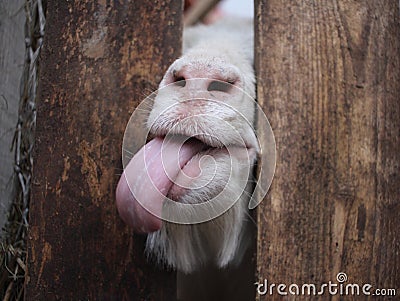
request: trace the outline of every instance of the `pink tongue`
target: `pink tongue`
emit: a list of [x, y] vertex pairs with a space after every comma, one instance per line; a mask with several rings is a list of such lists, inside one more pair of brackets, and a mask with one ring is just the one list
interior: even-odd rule
[[171, 139], [166, 139], [156, 138], [152, 140], [139, 150], [131, 160], [125, 169], [117, 187], [116, 194], [117, 207], [121, 218], [138, 232], [152, 232], [161, 228], [161, 216], [163, 200], [183, 166], [197, 153], [205, 146], [202, 143], [192, 138], [183, 144], [184, 139], [180, 137], [174, 137]]

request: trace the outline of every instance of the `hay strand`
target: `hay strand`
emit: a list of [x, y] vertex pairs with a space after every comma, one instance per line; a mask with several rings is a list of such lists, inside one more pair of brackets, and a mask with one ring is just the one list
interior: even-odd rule
[[32, 152], [34, 144], [34, 134], [36, 122], [36, 99], [38, 79], [38, 72], [39, 64], [38, 59], [42, 45], [45, 29], [45, 10], [46, 0], [27, 0], [25, 4], [26, 15], [25, 36], [26, 51], [24, 69], [21, 80], [19, 118], [16, 128], [13, 145], [15, 152], [15, 172], [17, 180], [17, 189], [16, 196], [11, 206], [5, 231], [5, 237], [0, 248], [0, 299], [4, 301], [13, 300], [23, 300], [24, 292], [24, 284], [27, 274], [27, 268], [26, 264], [27, 254], [27, 233], [29, 225], [29, 202], [33, 163]]

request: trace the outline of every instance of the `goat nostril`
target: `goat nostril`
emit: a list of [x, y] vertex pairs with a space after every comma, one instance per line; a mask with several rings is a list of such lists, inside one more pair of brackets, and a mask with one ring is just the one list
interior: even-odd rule
[[185, 87], [186, 83], [186, 81], [184, 77], [180, 76], [178, 77], [174, 77], [174, 84], [180, 87]]
[[215, 80], [210, 83], [207, 89], [209, 92], [214, 91], [225, 92], [225, 93], [229, 92], [229, 91], [234, 83], [233, 81], [224, 82]]
[[186, 83], [186, 80], [184, 76], [180, 75], [179, 75], [177, 70], [173, 70], [172, 74], [173, 78], [173, 83], [177, 86], [181, 87], [185, 87]]

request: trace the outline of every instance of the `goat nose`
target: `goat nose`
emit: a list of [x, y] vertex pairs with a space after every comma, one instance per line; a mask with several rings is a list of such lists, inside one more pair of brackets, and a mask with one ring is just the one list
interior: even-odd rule
[[208, 66], [196, 66], [196, 64], [190, 64], [179, 67], [179, 69], [173, 69], [168, 72], [164, 78], [164, 85], [173, 84], [178, 87], [184, 88], [187, 90], [191, 90], [201, 92], [207, 91], [211, 92], [215, 91], [229, 93], [233, 85], [238, 85], [240, 76], [234, 70], [230, 70], [227, 67], [222, 73], [221, 68], [213, 68]]

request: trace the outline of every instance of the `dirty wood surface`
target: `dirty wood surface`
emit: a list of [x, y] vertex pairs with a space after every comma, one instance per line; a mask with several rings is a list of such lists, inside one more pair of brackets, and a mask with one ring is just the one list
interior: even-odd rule
[[121, 148], [124, 129], [132, 112], [146, 94], [155, 89], [167, 67], [181, 52], [182, 2], [173, 0], [145, 2], [137, 1], [59, 1], [48, 0], [45, 43], [41, 56], [41, 68], [37, 109], [37, 122], [34, 169], [34, 180], [30, 213], [28, 280], [26, 286], [26, 300], [174, 300], [176, 292], [175, 273], [162, 271], [147, 262], [143, 253], [145, 237], [133, 235], [120, 219], [116, 210], [114, 193], [119, 176], [122, 172], [121, 157]]
[[[348, 281], [343, 283], [372, 284], [371, 294], [375, 288], [397, 288], [397, 296], [400, 292], [400, 218], [400, 45], [399, 1], [306, 1], [256, 0], [256, 63], [258, 86], [258, 99], [267, 114], [275, 134], [277, 149], [277, 163], [275, 175], [270, 192], [258, 208], [258, 221], [257, 280], [270, 283], [296, 284], [337, 282], [336, 277], [339, 272], [347, 273]], [[272, 297], [267, 291], [259, 300], [282, 300], [275, 287]], [[296, 296], [288, 294], [287, 300], [314, 300], [312, 296]], [[331, 296], [325, 291], [322, 300], [340, 300], [340, 295]]]

